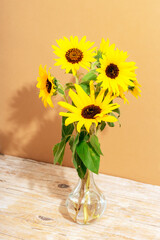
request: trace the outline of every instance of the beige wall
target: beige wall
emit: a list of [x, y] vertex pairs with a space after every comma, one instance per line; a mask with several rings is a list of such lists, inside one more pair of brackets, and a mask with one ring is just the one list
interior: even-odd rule
[[[0, 151], [2, 153], [49, 162], [53, 162], [52, 149], [53, 145], [60, 140], [61, 119], [58, 115], [59, 107], [56, 105], [55, 109], [45, 109], [38, 97], [38, 92], [35, 86], [38, 73], [38, 68], [40, 64], [53, 67], [54, 76], [65, 82], [70, 79], [58, 67], [54, 67], [53, 55], [51, 45], [55, 44], [55, 40], [64, 36], [77, 35], [80, 37], [87, 34], [87, 39], [99, 45], [102, 37], [110, 39], [112, 43], [116, 43], [117, 47], [128, 52], [130, 56], [128, 60], [135, 61], [139, 67], [137, 71], [138, 79], [142, 86], [142, 97], [137, 100], [131, 96], [129, 97], [130, 105], [121, 103], [121, 119], [122, 127], [108, 128], [100, 135], [101, 144], [104, 155], [101, 160], [100, 171], [104, 173], [153, 184], [160, 184], [160, 153], [159, 149], [160, 141], [160, 126], [159, 122], [160, 116], [159, 99], [160, 78], [160, 0], [98, 0], [81, 0], [77, 1], [73, 0], [0, 0], [0, 7], [1, 41], [0, 50], [0, 81], [1, 85], [0, 90]], [[71, 166], [71, 155], [68, 147], [65, 156], [64, 165]]]

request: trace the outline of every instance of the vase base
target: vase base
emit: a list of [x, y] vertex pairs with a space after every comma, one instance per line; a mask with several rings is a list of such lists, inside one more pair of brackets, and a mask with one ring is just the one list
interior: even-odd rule
[[68, 210], [68, 212], [70, 216], [76, 223], [81, 224], [89, 224], [93, 222], [97, 219], [101, 217], [104, 212], [106, 208], [106, 201], [104, 196], [101, 192], [101, 194], [89, 191], [90, 192], [86, 193], [81, 202], [78, 201], [79, 198], [74, 195], [71, 193], [68, 198], [66, 202], [66, 206]]

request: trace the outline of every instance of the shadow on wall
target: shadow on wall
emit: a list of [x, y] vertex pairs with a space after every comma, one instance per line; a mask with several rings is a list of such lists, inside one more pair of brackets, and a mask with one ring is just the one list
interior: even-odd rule
[[[12, 98], [10, 105], [10, 117], [6, 121], [6, 128], [8, 123], [9, 128], [0, 130], [0, 153], [5, 154], [12, 155], [47, 162], [53, 163], [53, 154], [52, 149], [54, 145], [60, 141], [61, 127], [61, 117], [57, 116], [59, 111], [59, 107], [56, 103], [54, 110], [50, 108], [45, 108], [42, 103], [41, 99], [38, 98], [38, 92], [34, 84], [28, 87], [24, 87], [15, 94]], [[65, 153], [64, 164], [62, 165], [72, 166], [71, 159], [71, 154], [68, 146]], [[56, 117], [54, 114], [53, 110], [56, 112]]]
[[[59, 107], [55, 101], [55, 108], [53, 109], [44, 107], [42, 101], [39, 99], [37, 90], [34, 84], [28, 87], [24, 87], [13, 96], [10, 103], [10, 115], [6, 122], [6, 129], [0, 129], [0, 153], [5, 154], [42, 161], [44, 161], [40, 163], [41, 167], [41, 171], [36, 171], [36, 165], [34, 165], [32, 171], [27, 170], [28, 164], [25, 160], [19, 161], [17, 176], [22, 181], [26, 181], [30, 189], [37, 189], [39, 182], [40, 184], [41, 191], [47, 191], [49, 196], [54, 196], [59, 199], [60, 197], [60, 204], [59, 211], [64, 217], [70, 221], [72, 220], [67, 213], [67, 210], [65, 206], [65, 202], [69, 193], [71, 192], [72, 188], [62, 168], [60, 169], [59, 174], [56, 179], [58, 179], [55, 183], [56, 168], [52, 167], [49, 169], [43, 162], [53, 163], [53, 154], [52, 149], [54, 145], [60, 141], [61, 135], [61, 116], [58, 117]], [[63, 165], [69, 166], [73, 166], [71, 160], [71, 153], [68, 146], [65, 152], [65, 155]], [[46, 216], [40, 216], [41, 220], [45, 221], [47, 220]], [[51, 175], [46, 177], [45, 169], [48, 168], [47, 173]], [[63, 195], [58, 193], [63, 191]], [[55, 110], [56, 114], [53, 116], [54, 112]]]

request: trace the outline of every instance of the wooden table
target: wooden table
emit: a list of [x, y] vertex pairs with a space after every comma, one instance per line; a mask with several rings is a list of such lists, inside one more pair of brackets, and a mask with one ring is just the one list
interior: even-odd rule
[[95, 177], [96, 182], [105, 195], [108, 201], [108, 206], [103, 216], [95, 222], [90, 225], [79, 225], [73, 222], [69, 216], [65, 205], [65, 201], [68, 195], [76, 184], [78, 178], [75, 169], [64, 167], [54, 165], [21, 158], [0, 155], [0, 240], [14, 240], [18, 239], [33, 240], [81, 240], [85, 239], [90, 240], [100, 240], [104, 239], [115, 240], [160, 240], [160, 187], [111, 176], [100, 174]]

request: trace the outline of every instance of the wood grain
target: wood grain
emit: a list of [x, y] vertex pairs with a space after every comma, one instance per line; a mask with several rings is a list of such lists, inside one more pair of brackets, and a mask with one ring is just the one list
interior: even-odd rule
[[65, 200], [75, 185], [78, 179], [75, 169], [53, 165], [36, 161], [9, 156], [1, 156], [0, 157], [0, 240], [15, 240], [19, 239], [30, 240], [78, 240], [89, 239], [94, 240], [98, 239], [121, 240], [160, 240], [160, 186], [145, 184], [125, 179], [101, 174], [94, 176], [98, 187], [102, 190], [106, 197], [108, 205], [106, 210], [103, 216], [95, 222], [90, 225], [79, 225], [73, 222], [69, 216], [65, 204]]

